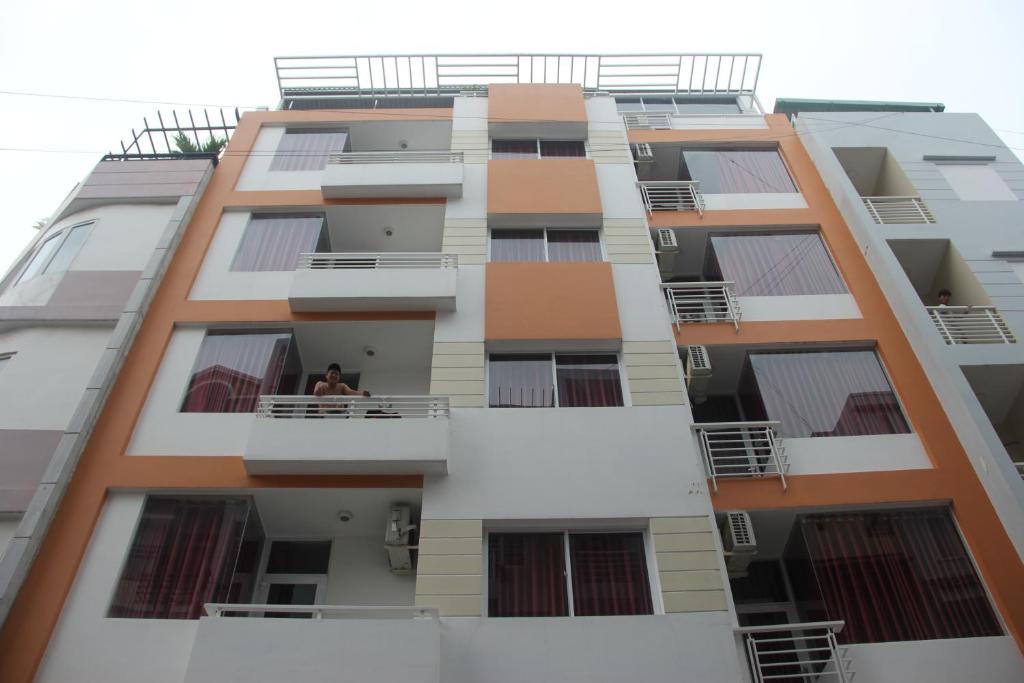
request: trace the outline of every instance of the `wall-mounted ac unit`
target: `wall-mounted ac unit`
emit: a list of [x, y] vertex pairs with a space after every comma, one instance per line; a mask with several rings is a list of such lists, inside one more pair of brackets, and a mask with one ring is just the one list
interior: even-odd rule
[[674, 230], [670, 229], [658, 229], [657, 232], [656, 252], [659, 270], [660, 274], [665, 278], [671, 277], [674, 273], [676, 255], [679, 250], [678, 242]]
[[413, 569], [411, 551], [416, 547], [410, 544], [411, 534], [418, 527], [411, 522], [411, 510], [409, 505], [396, 505], [391, 508], [389, 516], [384, 543], [387, 553], [390, 571], [396, 574], [411, 574]]
[[728, 511], [721, 532], [727, 569], [730, 577], [741, 577], [746, 575], [750, 563], [757, 553], [757, 546], [752, 523], [749, 514], [745, 511]]
[[699, 404], [704, 402], [707, 397], [707, 392], [712, 373], [712, 369], [708, 352], [706, 347], [702, 345], [688, 345], [685, 371], [685, 375], [688, 392], [693, 402]]
[[651, 145], [647, 143], [637, 143], [632, 146], [633, 159], [635, 163], [654, 163], [654, 154]]

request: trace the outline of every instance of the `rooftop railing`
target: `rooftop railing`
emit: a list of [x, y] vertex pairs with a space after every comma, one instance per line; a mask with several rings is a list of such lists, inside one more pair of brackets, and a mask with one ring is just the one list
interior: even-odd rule
[[303, 253], [299, 255], [297, 269], [308, 270], [365, 269], [429, 269], [454, 268], [458, 266], [458, 255], [452, 254], [425, 252], [343, 253], [325, 253]]
[[264, 395], [259, 398], [256, 414], [258, 419], [365, 419], [408, 418], [429, 419], [448, 418], [450, 414], [449, 396], [403, 396], [395, 395], [364, 397], [356, 396]]
[[217, 618], [246, 616], [255, 617], [296, 615], [307, 616], [313, 619], [417, 619], [421, 618], [438, 619], [438, 608], [407, 606], [350, 606], [328, 605], [288, 605], [208, 603], [203, 605], [207, 616]]
[[846, 624], [842, 621], [830, 621], [764, 626], [742, 627], [735, 631], [744, 638], [750, 668], [754, 683], [765, 683], [769, 681], [804, 681], [818, 683], [850, 683], [854, 678], [853, 664], [847, 648], [839, 645], [836, 636]]
[[638, 183], [647, 214], [663, 211], [696, 211], [702, 216], [705, 204], [697, 181], [650, 181]]
[[920, 197], [912, 196], [885, 196], [881, 197], [862, 197], [865, 207], [876, 224], [931, 224], [936, 222], [929, 209]]
[[991, 306], [932, 306], [927, 308], [930, 316], [946, 344], [950, 345], [973, 344], [1009, 344], [1016, 343], [1016, 339], [998, 310]]
[[785, 475], [789, 468], [784, 446], [777, 430], [780, 423], [776, 421], [701, 423], [692, 425], [698, 436], [706, 469], [714, 490], [718, 490], [717, 482], [718, 478], [752, 478], [779, 477], [784, 490], [786, 486]]
[[677, 326], [688, 323], [705, 323], [732, 322], [737, 329], [741, 314], [740, 306], [732, 291], [733, 282], [728, 281], [720, 282], [703, 282], [671, 283], [662, 285], [672, 321]]
[[460, 151], [427, 151], [409, 150], [406, 151], [339, 152], [331, 153], [328, 157], [327, 164], [379, 164], [402, 163], [464, 163], [464, 153]]

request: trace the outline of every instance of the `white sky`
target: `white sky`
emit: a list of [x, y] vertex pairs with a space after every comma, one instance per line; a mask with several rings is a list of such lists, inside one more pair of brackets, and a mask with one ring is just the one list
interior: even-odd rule
[[[1024, 62], [1024, 0], [890, 0], [690, 1], [606, 2], [439, 0], [363, 2], [308, 0], [293, 5], [187, 0], [165, 3], [115, 0], [7, 1], [0, 6], [0, 90], [187, 103], [274, 107], [277, 101], [273, 56], [334, 54], [453, 53], [599, 53], [760, 52], [765, 55], [757, 94], [769, 112], [776, 97], [855, 99], [944, 102], [948, 111], [980, 113], [1020, 158], [1024, 149], [1024, 91], [1020, 69]], [[82, 152], [0, 151], [0, 199], [4, 208], [0, 231], [0, 271], [5, 271], [33, 236], [32, 223], [49, 215], [98, 160], [157, 111], [173, 109], [166, 105], [98, 102], [0, 95], [0, 147]]]

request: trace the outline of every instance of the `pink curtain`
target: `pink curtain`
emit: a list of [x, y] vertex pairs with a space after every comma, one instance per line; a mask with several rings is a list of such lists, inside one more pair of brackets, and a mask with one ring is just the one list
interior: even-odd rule
[[488, 617], [527, 617], [568, 616], [568, 605], [565, 572], [563, 535], [559, 533], [533, 534], [491, 533], [488, 542]]
[[547, 354], [539, 355], [497, 355], [491, 354], [489, 362], [489, 407], [510, 407], [529, 408], [554, 407], [554, 389], [552, 381], [551, 356]]
[[653, 610], [646, 565], [642, 535], [638, 533], [595, 533], [591, 534], [569, 534], [572, 575], [574, 614], [578, 616], [597, 616], [651, 614]]
[[498, 262], [531, 261], [537, 262], [544, 261], [544, 231], [539, 229], [530, 230], [518, 229], [511, 230], [496, 230], [491, 232], [491, 261]]
[[284, 133], [271, 162], [270, 171], [324, 170], [329, 154], [344, 151], [348, 134], [343, 131], [317, 130], [289, 130]]
[[801, 518], [799, 527], [828, 618], [847, 622], [839, 638], [845, 643], [863, 643], [1002, 635], [1002, 631], [948, 511], [944, 509], [813, 515]]
[[[768, 419], [781, 421], [780, 432], [787, 437], [816, 437], [906, 433], [910, 431], [891, 387], [874, 351], [829, 351], [823, 352], [755, 353], [749, 355], [749, 364], [741, 381], [741, 394], [748, 399], [756, 393], [765, 415], [748, 414], [746, 419]], [[744, 405], [748, 412], [757, 401], [745, 400]]]
[[301, 253], [315, 252], [324, 222], [323, 216], [253, 216], [247, 225], [231, 268], [232, 271], [294, 271]]
[[540, 140], [540, 151], [541, 157], [558, 158], [571, 158], [586, 157], [585, 143], [581, 140], [571, 141], [552, 141]]
[[778, 151], [773, 149], [756, 150], [686, 150], [682, 152], [683, 161], [680, 179], [700, 181], [700, 190], [707, 194], [730, 193], [793, 193], [797, 190]]
[[552, 262], [581, 261], [601, 261], [602, 257], [598, 232], [594, 230], [547, 230], [548, 260]]
[[710, 238], [712, 249], [711, 259], [717, 264], [717, 276], [724, 280], [734, 282], [734, 291], [737, 296], [766, 296], [840, 294], [846, 290], [818, 233], [796, 233], [798, 234], [714, 235]]
[[213, 412], [242, 413], [255, 411], [260, 394], [276, 394], [291, 342], [291, 333], [258, 333], [250, 334], [208, 333], [202, 343], [182, 407], [180, 412]]
[[233, 570], [244, 530], [249, 504], [246, 500], [182, 499], [152, 497], [148, 499], [109, 612], [109, 617], [132, 618], [197, 619], [202, 615], [204, 602], [225, 602], [230, 590]]
[[590, 407], [623, 406], [623, 399], [617, 359], [614, 355], [556, 355], [556, 372], [558, 391], [558, 405], [564, 407]]

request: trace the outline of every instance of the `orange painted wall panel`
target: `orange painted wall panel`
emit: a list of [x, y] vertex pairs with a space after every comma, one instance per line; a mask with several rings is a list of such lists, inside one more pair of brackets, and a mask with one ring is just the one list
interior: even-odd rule
[[602, 209], [595, 166], [591, 159], [505, 159], [488, 161], [487, 214], [602, 214]]
[[490, 263], [486, 266], [485, 339], [489, 341], [500, 340], [620, 340], [621, 336], [611, 265], [603, 262], [573, 263]]
[[488, 88], [488, 117], [490, 123], [506, 123], [516, 121], [560, 122], [586, 122], [587, 118], [581, 86], [573, 84], [490, 84]]

